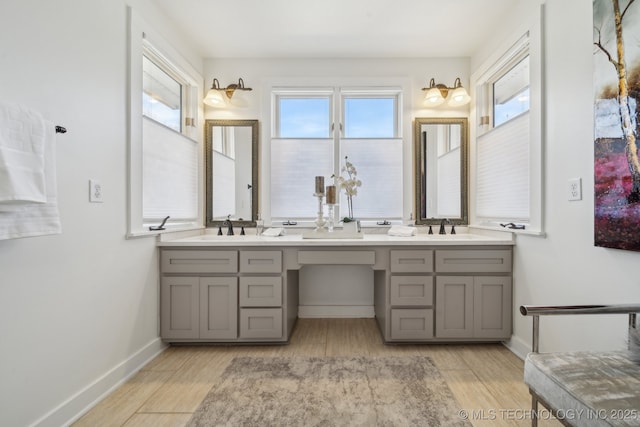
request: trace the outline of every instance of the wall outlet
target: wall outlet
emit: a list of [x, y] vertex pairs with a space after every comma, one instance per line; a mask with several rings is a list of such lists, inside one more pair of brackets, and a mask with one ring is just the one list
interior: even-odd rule
[[569, 179], [568, 184], [568, 201], [574, 201], [581, 200], [582, 198], [581, 178], [572, 178], [574, 179]]
[[89, 179], [89, 187], [90, 191], [89, 198], [90, 202], [95, 203], [103, 203], [103, 189], [101, 184], [99, 180]]

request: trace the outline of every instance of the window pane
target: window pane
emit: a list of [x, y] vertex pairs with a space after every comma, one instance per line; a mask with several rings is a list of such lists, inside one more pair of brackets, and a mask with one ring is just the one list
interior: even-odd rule
[[172, 220], [187, 219], [195, 219], [198, 215], [198, 143], [147, 118], [143, 118], [143, 216], [146, 221], [157, 221], [169, 215]]
[[313, 197], [315, 181], [315, 176], [324, 176], [326, 185], [329, 185], [331, 175], [333, 171], [334, 145], [332, 139], [318, 140], [302, 140], [288, 139], [286, 140], [272, 140], [271, 145], [271, 216], [275, 219], [294, 219], [315, 218], [318, 209], [317, 198]]
[[354, 98], [346, 97], [344, 100], [344, 134], [345, 138], [392, 138], [396, 136], [395, 133], [395, 97], [391, 98]]
[[494, 127], [506, 122], [529, 110], [529, 56], [527, 56], [496, 81], [493, 86], [494, 102]]
[[524, 114], [516, 119], [479, 137], [477, 141], [477, 188], [476, 205], [478, 218], [498, 219], [524, 221], [528, 220], [530, 215], [529, 170], [529, 114]]
[[279, 111], [278, 136], [281, 138], [328, 138], [330, 133], [330, 103], [328, 97], [317, 98], [304, 98], [298, 97], [294, 98], [278, 97], [278, 105]]
[[[363, 183], [358, 189], [357, 195], [353, 197], [353, 209], [354, 217], [361, 219], [398, 219], [402, 217], [402, 140], [398, 139], [388, 140], [342, 140], [340, 146], [341, 160], [346, 156], [356, 169], [358, 178]], [[347, 200], [343, 190], [340, 197], [340, 217], [348, 216]], [[344, 159], [340, 164], [339, 173], [344, 163]]]
[[143, 55], [143, 114], [148, 117], [166, 126], [179, 132], [181, 131], [182, 85], [150, 60]]

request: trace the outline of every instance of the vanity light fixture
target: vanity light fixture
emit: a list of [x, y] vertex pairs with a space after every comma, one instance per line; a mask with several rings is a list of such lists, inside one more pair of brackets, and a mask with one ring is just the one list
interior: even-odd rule
[[[203, 101], [206, 104], [213, 107], [224, 107], [231, 102], [233, 96], [236, 91], [251, 91], [253, 88], [245, 87], [243, 79], [239, 77], [238, 83], [231, 84], [225, 87], [220, 87], [218, 79], [214, 77], [211, 89], [208, 92]], [[241, 102], [234, 102], [233, 105], [240, 106]]]
[[453, 87], [448, 87], [443, 84], [436, 84], [433, 78], [429, 81], [429, 86], [421, 89], [426, 92], [424, 102], [426, 106], [435, 107], [444, 103], [447, 98], [449, 98], [448, 105], [454, 107], [465, 105], [470, 101], [470, 97], [464, 87], [462, 86], [460, 78], [456, 78]]

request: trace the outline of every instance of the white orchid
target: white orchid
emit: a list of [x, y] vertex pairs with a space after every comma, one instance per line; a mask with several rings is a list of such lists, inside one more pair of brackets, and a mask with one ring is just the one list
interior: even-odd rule
[[348, 156], [345, 156], [345, 164], [341, 169], [341, 173], [346, 173], [346, 177], [332, 175], [336, 180], [340, 188], [344, 189], [348, 204], [348, 217], [343, 218], [345, 222], [349, 222], [354, 219], [353, 210], [353, 202], [352, 198], [357, 195], [357, 188], [361, 186], [362, 182], [357, 177], [357, 171], [354, 165], [348, 161]]

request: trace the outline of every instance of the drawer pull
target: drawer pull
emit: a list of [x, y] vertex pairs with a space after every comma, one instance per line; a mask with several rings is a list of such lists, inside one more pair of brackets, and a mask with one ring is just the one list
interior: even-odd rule
[[230, 259], [226, 258], [218, 259], [172, 259], [170, 260], [170, 264], [175, 265], [204, 265], [202, 264], [211, 265], [226, 265], [230, 263]]
[[249, 265], [273, 265], [274, 263], [274, 259], [266, 259], [252, 258], [247, 261]]
[[504, 258], [444, 258], [443, 261], [444, 264], [504, 264]]
[[425, 259], [423, 258], [399, 258], [398, 260], [398, 264], [425, 264]]

